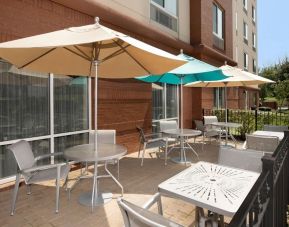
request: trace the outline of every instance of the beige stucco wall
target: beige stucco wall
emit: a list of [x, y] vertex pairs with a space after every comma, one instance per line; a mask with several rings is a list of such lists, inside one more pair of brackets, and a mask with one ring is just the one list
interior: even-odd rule
[[[244, 65], [243, 54], [245, 51], [248, 55], [248, 71], [253, 73], [253, 59], [257, 60], [256, 61], [257, 71], [258, 69], [258, 64], [257, 53], [258, 49], [257, 34], [257, 0], [248, 0], [248, 10], [246, 14], [243, 8], [243, 0], [233, 0], [233, 58], [238, 64], [238, 68], [244, 69]], [[248, 44], [244, 43], [243, 32], [243, 20], [248, 24]], [[252, 35], [253, 31], [256, 35], [256, 51], [253, 50]], [[255, 24], [253, 23], [252, 14], [252, 5], [254, 5], [256, 12], [256, 20]], [[237, 30], [236, 27], [236, 12], [237, 16]]]
[[175, 32], [156, 22], [150, 20], [150, 0], [92, 0], [98, 3], [106, 6], [123, 14], [141, 22], [149, 24], [153, 26], [167, 34], [168, 34], [187, 43], [191, 42], [190, 41], [190, 6], [189, 8], [190, 0], [178, 0], [178, 9], [179, 13], [178, 28], [178, 32]]

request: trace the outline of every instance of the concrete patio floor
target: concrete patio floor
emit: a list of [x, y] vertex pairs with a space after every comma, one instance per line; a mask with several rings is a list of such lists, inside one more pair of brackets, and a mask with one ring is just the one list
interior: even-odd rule
[[[72, 192], [69, 201], [67, 192], [62, 188], [60, 194], [60, 210], [58, 214], [54, 214], [55, 202], [55, 191], [54, 182], [45, 182], [45, 184], [33, 185], [31, 195], [26, 195], [26, 187], [20, 187], [16, 207], [16, 212], [14, 216], [10, 216], [10, 209], [12, 194], [12, 189], [8, 190], [2, 190], [0, 193], [0, 226], [67, 226], [99, 226], [103, 227], [110, 226], [123, 226], [122, 216], [118, 207], [116, 198], [120, 196], [120, 190], [111, 179], [101, 179], [99, 184], [101, 191], [109, 191], [113, 193], [114, 199], [106, 204], [95, 208], [92, 214], [89, 207], [83, 206], [78, 203], [78, 196], [83, 192], [90, 191], [92, 187], [92, 183], [91, 179], [82, 179]], [[167, 166], [164, 165], [164, 160], [156, 157], [154, 153], [151, 158], [148, 151], [144, 161], [144, 167], [140, 166], [140, 159], [137, 158], [137, 151], [124, 157], [120, 162], [120, 181], [124, 188], [124, 198], [129, 201], [142, 206], [152, 195], [156, 193], [158, 184], [178, 173], [188, 167], [183, 165], [174, 163], [169, 160]], [[169, 198], [163, 198], [164, 216], [186, 226], [195, 226], [194, 221], [194, 216], [195, 206], [182, 201]], [[219, 144], [214, 141], [210, 144], [208, 143], [204, 145], [204, 150], [201, 149], [201, 143], [192, 144], [202, 161], [217, 162], [218, 156]], [[78, 169], [69, 173], [70, 184], [81, 173]], [[192, 155], [194, 163], [198, 161], [194, 155], [188, 152], [188, 156]], [[109, 166], [113, 173], [116, 173], [116, 166]], [[170, 156], [178, 155], [178, 152], [172, 152]], [[151, 210], [156, 211], [156, 207], [152, 207]], [[100, 173], [102, 168], [100, 167]]]

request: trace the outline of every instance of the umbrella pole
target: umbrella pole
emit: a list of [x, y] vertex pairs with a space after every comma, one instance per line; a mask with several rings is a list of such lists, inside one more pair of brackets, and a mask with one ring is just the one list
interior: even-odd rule
[[[225, 122], [226, 124], [228, 120], [227, 117], [227, 82], [225, 82]], [[225, 145], [227, 145], [228, 139], [228, 128], [226, 125], [226, 140]]]
[[95, 130], [94, 136], [95, 134], [94, 143], [94, 149], [96, 153], [97, 151], [97, 141], [98, 143], [97, 138], [97, 113], [98, 109], [97, 111], [98, 104], [97, 97], [98, 85], [97, 72], [97, 68], [98, 64], [97, 61], [94, 61], [93, 64], [95, 72], [93, 73], [95, 73], [94, 82], [94, 88], [95, 86], [94, 93], [95, 102], [94, 109], [94, 132]]
[[181, 89], [181, 130], [183, 130], [183, 77], [181, 77], [181, 85], [180, 83]]

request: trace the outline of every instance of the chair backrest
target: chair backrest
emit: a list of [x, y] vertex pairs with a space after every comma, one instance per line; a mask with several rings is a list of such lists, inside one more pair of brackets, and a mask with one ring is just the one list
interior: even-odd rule
[[18, 165], [19, 170], [21, 170], [33, 167], [35, 163], [35, 158], [30, 145], [27, 141], [21, 140], [9, 146], [8, 145], [8, 150], [10, 150], [13, 154]]
[[145, 134], [143, 128], [142, 128], [138, 126], [136, 126], [137, 130], [138, 130], [141, 143], [142, 143], [146, 142]]
[[274, 136], [262, 136], [256, 135], [246, 134], [246, 148], [250, 149], [257, 150], [265, 152], [274, 152], [276, 149], [279, 143], [279, 138]]
[[204, 116], [204, 125], [207, 125], [213, 123], [218, 122], [218, 120], [217, 116]]
[[287, 129], [288, 131], [288, 126], [284, 126], [268, 125], [264, 125], [264, 126], [263, 130], [266, 131], [282, 132], [286, 131]]
[[123, 199], [119, 199], [118, 202], [123, 218], [125, 226], [126, 227], [181, 227], [181, 225], [169, 220], [158, 214], [153, 213], [150, 211], [133, 204]]
[[171, 121], [161, 120], [160, 123], [160, 132], [162, 132], [166, 130], [174, 129], [178, 129], [178, 126], [177, 121], [173, 120]]
[[199, 120], [195, 120], [194, 123], [195, 121], [196, 128], [197, 130], [204, 131], [205, 129], [205, 127], [203, 121]]
[[[97, 137], [98, 143], [116, 144], [116, 130], [97, 130]], [[92, 130], [89, 134], [89, 143], [94, 143], [95, 139], [95, 132], [93, 131]]]
[[233, 148], [222, 147], [219, 151], [218, 163], [222, 165], [248, 170], [256, 172], [261, 172], [262, 170], [262, 163], [261, 159], [263, 156], [263, 152], [255, 150], [248, 150], [250, 149], [244, 150], [240, 150]]

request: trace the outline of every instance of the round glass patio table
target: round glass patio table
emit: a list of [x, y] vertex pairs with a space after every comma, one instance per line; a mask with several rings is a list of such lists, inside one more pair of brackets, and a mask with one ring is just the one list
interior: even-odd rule
[[[94, 144], [84, 144], [68, 148], [64, 152], [65, 157], [69, 160], [80, 162], [93, 162], [94, 164], [93, 186], [92, 191], [83, 193], [79, 197], [79, 203], [83, 205], [90, 206], [92, 207], [98, 205], [103, 204], [111, 200], [113, 194], [109, 193], [99, 193], [97, 183], [98, 178], [103, 177], [103, 176], [98, 176], [97, 172], [97, 168], [98, 162], [106, 162], [106, 161], [119, 159], [124, 156], [127, 152], [127, 148], [125, 146], [117, 144], [106, 144], [98, 143], [97, 150], [95, 153]], [[117, 181], [109, 171], [105, 168], [108, 175], [104, 175], [112, 178], [122, 189], [121, 184]], [[94, 200], [92, 199], [94, 196]]]
[[242, 124], [231, 122], [213, 122], [215, 123], [211, 123], [211, 125], [216, 126], [218, 126], [225, 129], [226, 134], [225, 137], [226, 141], [225, 139], [225, 146], [229, 145], [228, 144], [228, 137], [229, 135], [234, 142], [235, 144], [235, 148], [237, 145], [237, 141], [234, 136], [230, 133], [228, 129], [231, 128], [238, 128], [242, 126]]
[[180, 156], [171, 158], [172, 161], [176, 163], [186, 164], [187, 162], [191, 162], [191, 160], [187, 159], [186, 154], [186, 149], [192, 150], [194, 154], [198, 157], [198, 155], [197, 153], [191, 146], [187, 141], [188, 137], [194, 137], [198, 136], [202, 134], [202, 132], [198, 130], [188, 129], [171, 129], [167, 130], [164, 130], [163, 133], [179, 137], [180, 143]]

